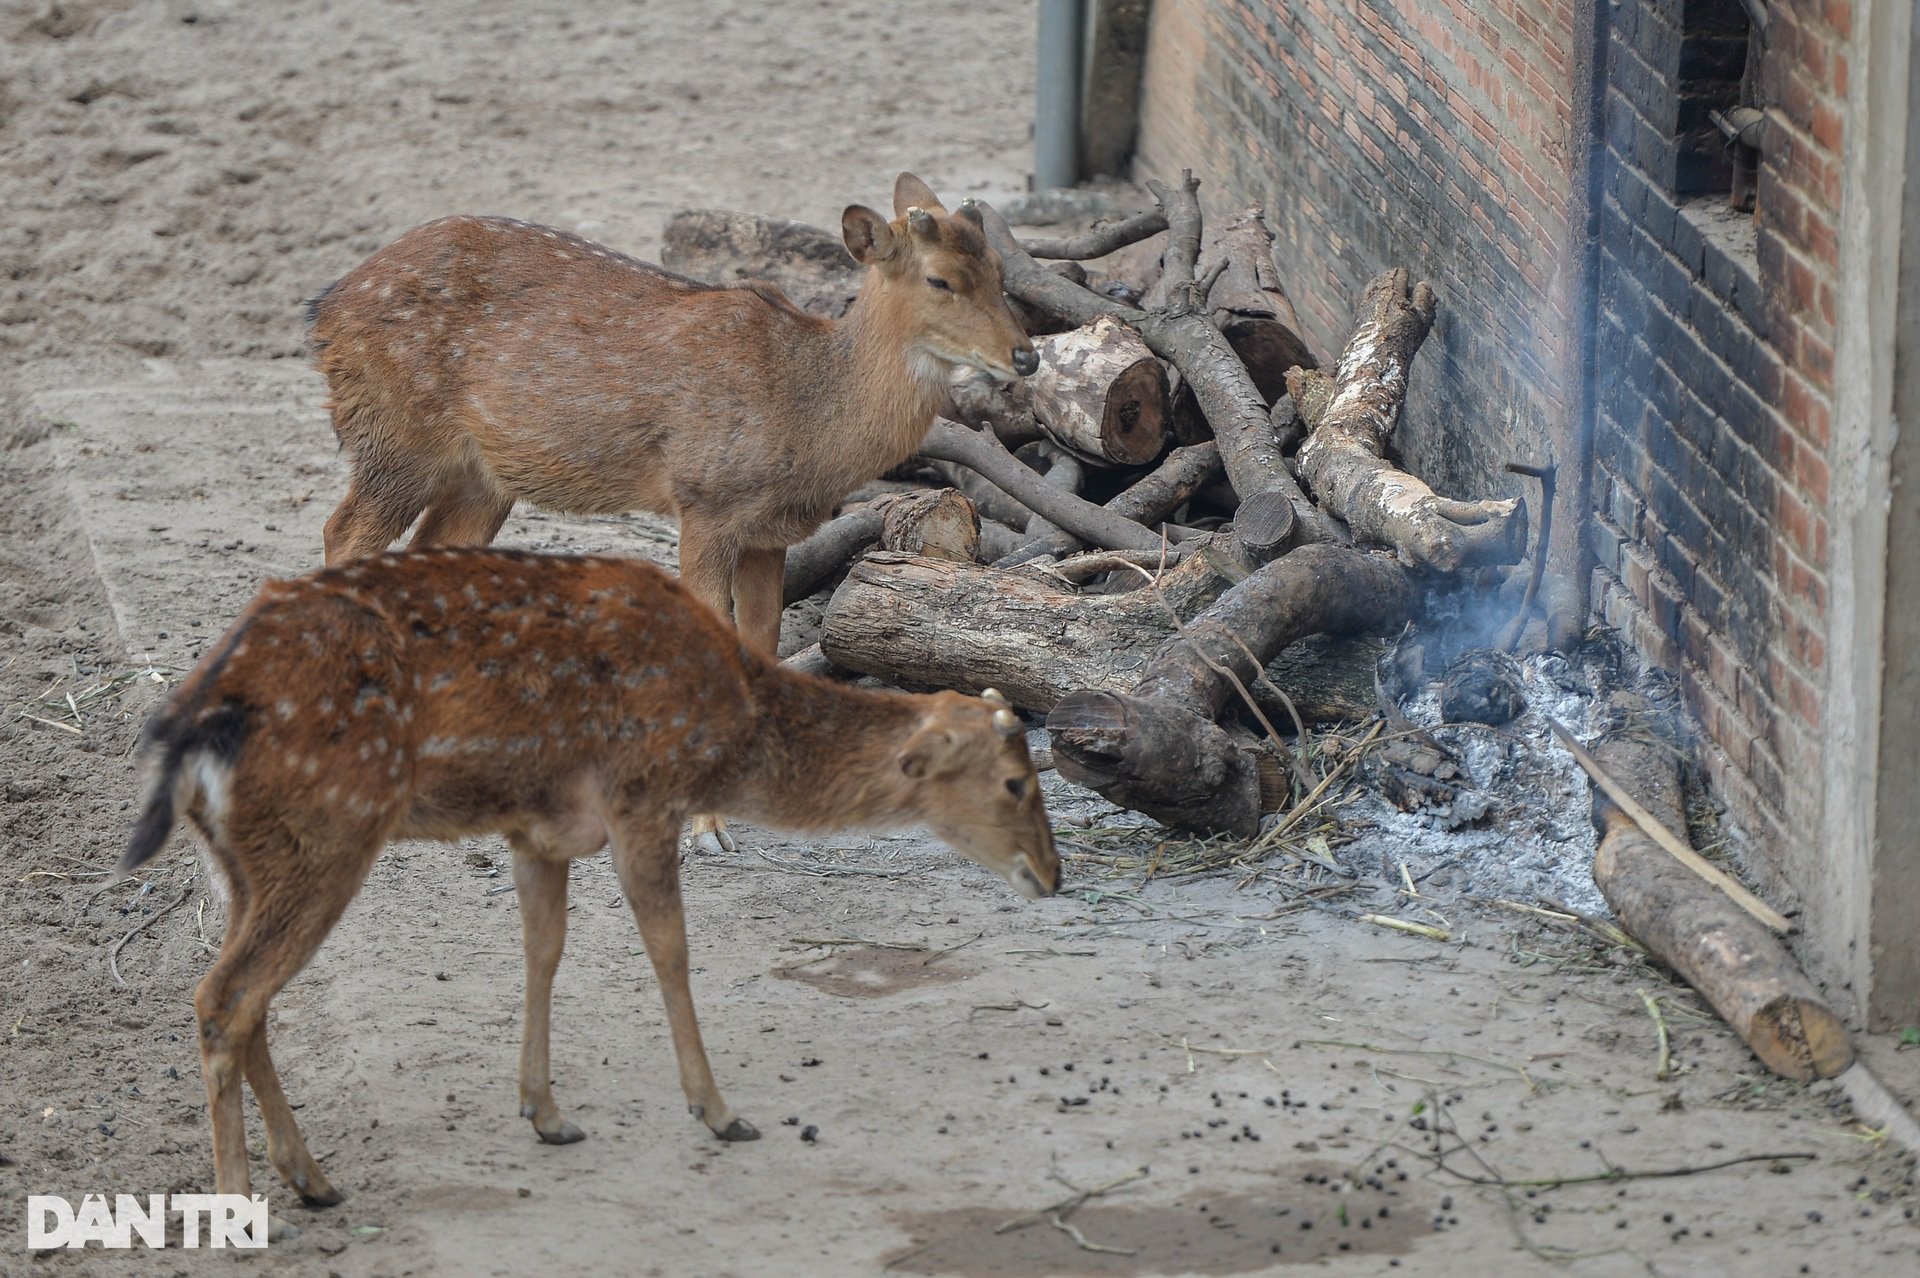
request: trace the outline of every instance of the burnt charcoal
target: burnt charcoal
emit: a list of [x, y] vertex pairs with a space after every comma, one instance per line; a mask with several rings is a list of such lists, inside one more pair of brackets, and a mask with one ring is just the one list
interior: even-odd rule
[[1463, 653], [1448, 669], [1441, 686], [1440, 709], [1444, 721], [1450, 723], [1471, 721], [1496, 726], [1506, 723], [1525, 710], [1526, 704], [1521, 688], [1521, 671], [1512, 658], [1494, 649], [1482, 648]]

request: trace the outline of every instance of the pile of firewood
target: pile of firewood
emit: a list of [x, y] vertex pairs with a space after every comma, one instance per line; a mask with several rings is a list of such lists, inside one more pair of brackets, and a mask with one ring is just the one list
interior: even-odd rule
[[[953, 419], [938, 419], [909, 472], [857, 493], [837, 517], [788, 554], [786, 592], [791, 603], [835, 582], [817, 646], [794, 660], [916, 687], [999, 688], [1020, 708], [1044, 716], [1061, 773], [1123, 805], [1184, 828], [1251, 834], [1291, 797], [1292, 778], [1275, 722], [1299, 730], [1299, 703], [1264, 673], [1282, 650], [1306, 636], [1386, 633], [1408, 621], [1431, 579], [1519, 563], [1528, 538], [1521, 500], [1451, 501], [1395, 465], [1389, 453], [1413, 358], [1435, 319], [1435, 293], [1397, 268], [1366, 287], [1344, 353], [1331, 369], [1314, 359], [1278, 277], [1271, 234], [1258, 207], [1205, 231], [1192, 175], [1174, 187], [1148, 183], [1159, 208], [1065, 237], [1019, 241], [994, 209], [979, 207], [987, 237], [1004, 262], [1006, 291], [1037, 340], [1040, 370], [1017, 385], [956, 382]], [[749, 215], [693, 211], [670, 221], [663, 258], [669, 267], [713, 280], [771, 279], [804, 307], [834, 315], [849, 306], [861, 278], [833, 232]]]
[[[1437, 810], [1459, 795], [1444, 748], [1399, 713], [1400, 700], [1438, 678], [1443, 719], [1502, 723], [1521, 708], [1515, 665], [1505, 657], [1526, 634], [1536, 646], [1569, 653], [1581, 639], [1579, 592], [1543, 568], [1555, 486], [1553, 466], [1508, 466], [1541, 482], [1540, 526], [1525, 570], [1526, 510], [1519, 500], [1452, 501], [1395, 465], [1389, 452], [1415, 354], [1434, 322], [1435, 293], [1396, 268], [1368, 284], [1338, 363], [1323, 369], [1303, 339], [1273, 258], [1273, 238], [1257, 207], [1205, 232], [1191, 174], [1176, 188], [1148, 183], [1159, 208], [1065, 237], [1019, 241], [994, 209], [980, 207], [986, 236], [1003, 259], [1006, 291], [1040, 348], [1041, 368], [1022, 384], [956, 383], [953, 420], [939, 419], [907, 474], [870, 487], [787, 558], [788, 603], [833, 585], [817, 645], [789, 660], [908, 686], [1001, 690], [1020, 708], [1043, 716], [1062, 775], [1178, 828], [1253, 836], [1268, 812], [1309, 810], [1318, 792], [1282, 738], [1315, 717], [1374, 718], [1369, 778], [1396, 807]], [[1702, 992], [1774, 1071], [1802, 1080], [1840, 1075], [1854, 1058], [1844, 1029], [1771, 934], [1791, 924], [1684, 846], [1674, 747], [1624, 729], [1595, 746], [1604, 764], [1567, 737], [1567, 747], [1596, 780], [1597, 883], [1631, 934]], [[838, 315], [853, 301], [861, 278], [832, 232], [756, 216], [692, 211], [669, 223], [666, 264], [706, 279], [767, 278], [808, 309]], [[1358, 690], [1283, 651], [1309, 637], [1395, 632], [1404, 639], [1361, 667]], [[1490, 638], [1407, 630], [1422, 602], [1453, 587], [1483, 592], [1498, 621]]]

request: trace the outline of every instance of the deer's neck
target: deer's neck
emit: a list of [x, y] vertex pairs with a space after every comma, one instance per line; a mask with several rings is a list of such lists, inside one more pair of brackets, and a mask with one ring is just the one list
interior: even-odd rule
[[830, 358], [835, 366], [839, 419], [846, 425], [857, 424], [877, 473], [902, 461], [918, 448], [936, 413], [947, 403], [947, 366], [902, 336], [906, 329], [878, 272], [871, 271], [849, 311], [833, 326]]
[[754, 724], [743, 765], [735, 780], [735, 811], [785, 829], [808, 830], [850, 827], [889, 828], [915, 820], [908, 799], [911, 791], [898, 767], [898, 756], [923, 714], [916, 696], [849, 688], [826, 679], [795, 673], [768, 662], [753, 677]]

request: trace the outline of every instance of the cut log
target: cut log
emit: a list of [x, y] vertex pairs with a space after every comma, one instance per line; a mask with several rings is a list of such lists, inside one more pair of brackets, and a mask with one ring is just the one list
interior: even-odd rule
[[[1603, 836], [1594, 863], [1594, 878], [1625, 930], [1705, 997], [1770, 1070], [1801, 1083], [1835, 1077], [1851, 1065], [1855, 1056], [1844, 1026], [1766, 927], [1733, 904], [1730, 899], [1673, 858], [1620, 809], [1595, 790], [1594, 823]], [[1659, 821], [1678, 832], [1685, 829], [1673, 752], [1663, 743], [1638, 733], [1608, 738], [1591, 750], [1604, 769]]]
[[879, 543], [886, 550], [969, 563], [977, 561], [980, 542], [980, 517], [974, 503], [963, 493], [949, 487], [883, 498], [875, 504], [882, 521]]
[[[1173, 450], [1159, 467], [1112, 498], [1104, 507], [1111, 513], [1150, 528], [1166, 519], [1220, 472], [1218, 449], [1211, 442]], [[1027, 540], [1011, 555], [993, 560], [997, 566], [1008, 567], [1037, 558], [1064, 556], [1082, 548], [1084, 543], [1070, 533], [1055, 531]]]
[[[1569, 577], [1548, 570], [1541, 574], [1533, 604], [1526, 617], [1518, 650], [1526, 654], [1549, 651], [1570, 655], [1580, 642], [1584, 631], [1584, 598]], [[1516, 608], [1533, 576], [1528, 568], [1516, 566], [1508, 570], [1497, 594], [1503, 607]]]
[[1080, 689], [1063, 699], [1047, 716], [1057, 769], [1064, 778], [1095, 790], [1118, 805], [1142, 812], [1173, 827], [1250, 837], [1258, 832], [1262, 804], [1259, 770], [1255, 753], [1241, 750], [1232, 737], [1215, 722], [1170, 702], [1094, 689]]
[[1033, 413], [1055, 441], [1085, 459], [1105, 464], [1142, 465], [1155, 460], [1165, 445], [1169, 408], [1167, 371], [1135, 331], [1110, 316], [1101, 316], [1090, 325], [1037, 342], [1040, 361], [1038, 370], [1026, 380]]
[[[1253, 761], [1230, 758], [1240, 752], [1213, 720], [1239, 685], [1250, 687], [1259, 668], [1295, 640], [1312, 633], [1371, 633], [1402, 624], [1414, 609], [1417, 593], [1408, 572], [1389, 559], [1348, 548], [1310, 545], [1293, 551], [1255, 571], [1159, 648], [1130, 694], [1089, 687], [1064, 697], [1047, 718], [1060, 774], [1115, 801], [1175, 826], [1247, 836], [1257, 831], [1261, 814]], [[1218, 784], [1212, 795], [1197, 790], [1204, 781]]]
[[812, 595], [879, 539], [884, 524], [879, 510], [869, 504], [846, 512], [829, 521], [804, 540], [787, 549], [784, 568], [783, 603], [788, 605]]
[[[1164, 606], [1152, 590], [1115, 595], [1084, 595], [1067, 590], [1036, 572], [1016, 572], [876, 551], [854, 565], [826, 608], [821, 635], [822, 650], [835, 665], [909, 687], [976, 691], [997, 686], [1017, 707], [1044, 712], [1075, 688], [1130, 689], [1152, 655], [1174, 631]], [[1208, 606], [1228, 584], [1198, 555], [1163, 575], [1167, 600], [1186, 617]]]
[[1233, 519], [1232, 523], [1241, 541], [1253, 554], [1258, 562], [1264, 562], [1277, 554], [1292, 538], [1296, 524], [1296, 510], [1290, 499], [1278, 491], [1269, 490], [1255, 494], [1242, 502]]
[[820, 645], [816, 642], [782, 659], [781, 664], [790, 670], [826, 677], [844, 677], [846, 672], [840, 671], [825, 657]]
[[1401, 626], [1414, 612], [1418, 593], [1404, 568], [1386, 557], [1343, 546], [1302, 547], [1268, 564], [1224, 594], [1214, 606], [1187, 624], [1185, 635], [1169, 638], [1133, 691], [1136, 696], [1166, 698], [1214, 717], [1234, 694], [1232, 682], [1217, 668], [1228, 667], [1242, 683], [1250, 686], [1258, 668], [1290, 644], [1308, 634], [1376, 634]]
[[979, 548], [979, 516], [971, 499], [951, 488], [889, 494], [847, 510], [786, 551], [782, 602], [788, 605], [814, 594], [873, 545], [932, 557], [976, 559]]
[[1279, 491], [1295, 504], [1297, 541], [1343, 541], [1340, 527], [1309, 502], [1288, 469], [1273, 436], [1265, 401], [1231, 347], [1194, 298], [1194, 265], [1201, 235], [1197, 184], [1189, 172], [1178, 189], [1148, 183], [1170, 224], [1163, 264], [1166, 294], [1174, 303], [1158, 311], [1142, 311], [1100, 296], [1051, 272], [1024, 251], [1005, 222], [990, 206], [979, 206], [988, 241], [1002, 257], [1007, 293], [1079, 326], [1106, 314], [1134, 326], [1154, 353], [1176, 365], [1215, 434], [1229, 478], [1243, 500], [1265, 490]]
[[955, 378], [950, 387], [950, 395], [957, 418], [966, 425], [991, 428], [1007, 449], [1016, 449], [1034, 440], [1048, 437], [1046, 430], [1034, 415], [1031, 399], [1030, 378], [1006, 384], [983, 373], [970, 370], [965, 374]]
[[1271, 404], [1285, 393], [1287, 371], [1296, 366], [1315, 368], [1318, 362], [1300, 334], [1299, 319], [1282, 286], [1273, 254], [1274, 235], [1265, 223], [1263, 210], [1256, 205], [1243, 210], [1221, 228], [1212, 249], [1225, 266], [1208, 293], [1207, 304], [1213, 320], [1240, 358], [1263, 398]]
[[1111, 549], [1151, 549], [1159, 547], [1160, 538], [1141, 525], [1046, 483], [1044, 478], [1006, 451], [990, 431], [975, 431], [948, 419], [937, 418], [921, 447], [921, 455], [935, 460], [959, 463], [980, 474], [1032, 512], [1093, 545]]
[[[1362, 721], [1376, 714], [1378, 697], [1374, 671], [1384, 645], [1377, 637], [1313, 635], [1288, 646], [1266, 667], [1267, 680], [1284, 692], [1304, 724]], [[1249, 685], [1255, 699], [1274, 724], [1284, 731], [1290, 721], [1288, 708], [1262, 684]]]
[[1435, 307], [1434, 291], [1424, 282], [1409, 290], [1409, 272], [1399, 267], [1376, 276], [1362, 296], [1356, 325], [1333, 377], [1304, 369], [1291, 370], [1286, 379], [1296, 409], [1311, 432], [1296, 456], [1301, 476], [1327, 510], [1345, 520], [1355, 539], [1394, 548], [1410, 563], [1446, 572], [1470, 565], [1512, 563], [1521, 556], [1525, 541], [1524, 504], [1518, 499], [1468, 502], [1440, 498], [1428, 485], [1386, 461], [1387, 446], [1402, 408], [1411, 360], [1432, 325]]
[[789, 220], [723, 210], [697, 209], [673, 214], [665, 228], [660, 260], [668, 269], [708, 282], [733, 283], [750, 280], [770, 282], [780, 288], [797, 306], [817, 314], [834, 317], [844, 314], [861, 287], [865, 271], [850, 258], [839, 233]]

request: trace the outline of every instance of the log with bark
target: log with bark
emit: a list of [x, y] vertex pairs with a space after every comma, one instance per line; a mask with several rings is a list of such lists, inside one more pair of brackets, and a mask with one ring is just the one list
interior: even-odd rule
[[[1012, 571], [877, 551], [856, 563], [833, 596], [822, 621], [821, 647], [834, 665], [914, 688], [948, 688], [971, 692], [995, 686], [1020, 708], [1044, 712], [1077, 688], [1132, 689], [1153, 655], [1174, 631], [1165, 606], [1154, 591], [1143, 589], [1116, 595], [1081, 594], [1039, 570]], [[1203, 556], [1196, 556], [1167, 571], [1161, 581], [1166, 599], [1183, 617], [1201, 611], [1228, 587]]]
[[[1076, 455], [1050, 442], [1037, 441], [1016, 452], [1016, 457], [1031, 468], [1040, 472], [1047, 486], [1078, 497], [1085, 487], [1085, 469]], [[1028, 537], [1043, 538], [1066, 534], [1037, 513], [1028, 522], [1023, 531]]]
[[784, 219], [723, 210], [695, 209], [674, 214], [665, 227], [660, 260], [668, 269], [717, 284], [757, 280], [775, 284], [801, 309], [835, 318], [845, 313], [861, 286], [865, 271], [851, 259], [838, 232]]
[[1286, 376], [1295, 409], [1311, 432], [1296, 457], [1301, 476], [1325, 507], [1346, 522], [1356, 539], [1396, 549], [1409, 563], [1448, 572], [1473, 564], [1514, 563], [1524, 550], [1526, 522], [1521, 500], [1456, 501], [1438, 496], [1428, 485], [1387, 461], [1387, 449], [1404, 401], [1410, 364], [1433, 323], [1436, 297], [1425, 282], [1409, 289], [1409, 272], [1398, 267], [1376, 276], [1363, 293], [1354, 330], [1334, 374], [1296, 368]]
[[981, 521], [975, 505], [966, 495], [950, 487], [882, 498], [874, 504], [882, 519], [879, 543], [882, 549], [967, 563], [975, 562], [979, 554]]
[[813, 594], [878, 540], [883, 522], [880, 511], [870, 503], [846, 511], [824, 524], [804, 540], [788, 548], [784, 566], [783, 603], [790, 605]]
[[1008, 384], [976, 370], [968, 370], [952, 379], [949, 392], [956, 418], [969, 426], [990, 428], [1008, 449], [1016, 449], [1034, 440], [1049, 437], [1045, 428], [1034, 415], [1029, 378]]
[[1300, 333], [1301, 324], [1283, 288], [1273, 254], [1274, 237], [1259, 206], [1249, 207], [1227, 222], [1215, 238], [1212, 250], [1221, 269], [1206, 297], [1211, 317], [1248, 371], [1263, 398], [1270, 404], [1286, 393], [1286, 372], [1297, 365], [1313, 369], [1319, 364]]
[[[1229, 343], [1205, 312], [1204, 299], [1196, 297], [1195, 260], [1200, 246], [1201, 224], [1196, 181], [1188, 172], [1176, 189], [1152, 181], [1148, 184], [1170, 225], [1163, 259], [1164, 292], [1170, 303], [1159, 310], [1143, 311], [1103, 297], [1048, 270], [1023, 249], [1001, 217], [988, 206], [980, 206], [988, 241], [1002, 257], [1008, 293], [1079, 326], [1106, 315], [1120, 320], [1137, 330], [1152, 351], [1177, 366], [1214, 432], [1229, 477], [1245, 505], [1260, 506], [1283, 501], [1293, 508], [1288, 542], [1343, 540], [1338, 524], [1308, 501], [1290, 472], [1273, 436], [1267, 404]], [[1284, 547], [1261, 548], [1274, 554]]]
[[[1174, 450], [1151, 472], [1106, 502], [1105, 510], [1150, 529], [1169, 517], [1220, 472], [1218, 448], [1211, 442]], [[1065, 556], [1082, 548], [1085, 543], [1067, 531], [1051, 530], [1026, 539], [1013, 553], [993, 561], [1002, 568], [1040, 558]]]
[[[1768, 929], [1663, 849], [1617, 806], [1595, 790], [1594, 823], [1603, 836], [1594, 863], [1594, 879], [1626, 931], [1703, 995], [1771, 1071], [1801, 1082], [1836, 1077], [1855, 1058], [1845, 1027]], [[1600, 766], [1658, 821], [1677, 832], [1685, 829], [1674, 750], [1664, 742], [1641, 735], [1615, 735], [1591, 749]]]
[[1281, 650], [1308, 633], [1373, 633], [1405, 623], [1418, 597], [1407, 570], [1386, 557], [1343, 547], [1308, 546], [1290, 552], [1246, 578], [1159, 648], [1130, 693], [1089, 687], [1065, 696], [1047, 717], [1057, 765], [1065, 777], [1172, 826], [1250, 836], [1258, 831], [1261, 809], [1257, 765], [1214, 721], [1226, 702]]
[[1165, 445], [1169, 412], [1168, 382], [1165, 368], [1136, 332], [1111, 316], [1101, 316], [1089, 325], [1038, 341], [1039, 368], [1026, 380], [1033, 414], [1056, 442], [1084, 459], [1104, 464], [1143, 465], [1157, 458]]
[[1045, 482], [1044, 478], [1006, 450], [991, 431], [974, 430], [951, 420], [938, 418], [921, 446], [921, 456], [963, 465], [987, 479], [1028, 510], [1093, 545], [1111, 549], [1153, 550], [1160, 545], [1160, 538], [1142, 525]]
[[788, 605], [812, 595], [872, 546], [919, 555], [972, 562], [978, 557], [981, 541], [981, 520], [972, 500], [957, 490], [945, 488], [887, 495], [843, 512], [787, 551], [784, 572], [783, 601]]

